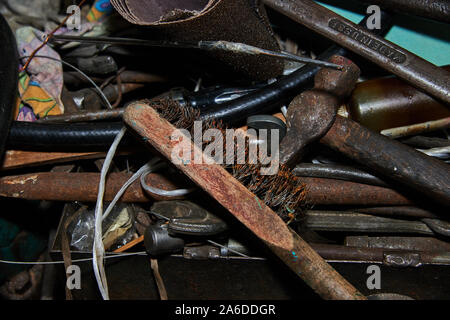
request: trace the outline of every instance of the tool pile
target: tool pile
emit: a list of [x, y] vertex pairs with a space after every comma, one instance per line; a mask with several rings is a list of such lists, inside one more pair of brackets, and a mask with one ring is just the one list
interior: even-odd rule
[[[448, 50], [439, 61], [421, 51], [421, 57], [387, 39], [398, 30], [397, 23], [407, 18], [434, 27], [432, 36], [421, 35], [423, 42], [439, 36], [437, 45], [450, 50], [448, 17], [450, 6], [445, 0], [435, 7], [424, 7], [422, 1], [379, 0], [373, 14], [360, 1], [351, 1], [354, 10], [367, 15], [357, 25], [338, 13], [340, 9], [310, 0], [173, 0], [132, 0], [60, 1], [50, 7], [46, 1], [4, 1], [0, 7], [1, 49], [1, 140], [0, 203], [16, 207], [0, 215], [0, 295], [6, 299], [43, 299], [130, 298], [151, 282], [153, 293], [141, 298], [248, 299], [297, 298], [268, 280], [268, 273], [284, 273], [283, 264], [292, 271], [294, 291], [303, 281], [310, 287], [301, 289], [325, 299], [354, 300], [400, 298], [426, 299], [450, 297], [446, 286], [426, 284], [412, 290], [400, 271], [413, 269], [424, 280], [428, 274], [440, 283], [448, 281], [450, 221], [447, 216], [450, 205], [450, 74], [448, 65]], [[239, 274], [260, 273], [259, 288], [249, 278], [245, 295], [219, 293], [187, 294], [175, 284], [174, 271], [186, 262], [215, 263], [224, 272], [237, 262]], [[397, 281], [382, 288], [368, 288], [364, 269], [358, 277], [351, 267], [381, 265], [385, 273], [399, 272]], [[124, 290], [120, 285], [124, 270], [116, 266], [132, 259], [148, 264], [155, 281], [141, 275]], [[192, 286], [227, 286], [223, 279], [200, 280], [183, 269], [181, 278]], [[73, 265], [83, 267], [82, 289], [68, 286]], [[54, 264], [64, 264], [63, 281]], [[274, 270], [261, 268], [258, 264], [275, 263]], [[258, 295], [266, 286], [273, 289], [265, 296]], [[402, 16], [395, 13], [402, 4]]]

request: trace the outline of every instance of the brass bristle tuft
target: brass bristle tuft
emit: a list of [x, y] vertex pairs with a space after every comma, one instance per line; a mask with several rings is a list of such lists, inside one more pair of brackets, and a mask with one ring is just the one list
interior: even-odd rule
[[298, 177], [294, 175], [290, 169], [283, 166], [280, 167], [277, 175], [260, 175], [261, 165], [255, 165], [251, 165], [245, 164], [243, 165], [235, 165], [232, 172], [233, 176], [264, 202], [268, 206], [278, 214], [283, 220], [292, 220], [302, 213], [302, 208], [305, 202], [306, 192], [306, 186], [302, 183]]
[[200, 111], [194, 108], [181, 106], [178, 102], [168, 98], [163, 98], [161, 99], [155, 99], [147, 101], [160, 115], [175, 126], [175, 127], [190, 130], [192, 129], [194, 122], [200, 115]]

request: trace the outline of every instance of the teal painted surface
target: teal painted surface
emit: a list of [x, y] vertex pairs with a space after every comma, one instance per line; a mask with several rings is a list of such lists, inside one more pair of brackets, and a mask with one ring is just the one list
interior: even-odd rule
[[[404, 48], [429, 61], [439, 66], [450, 65], [450, 25], [416, 17], [403, 15], [395, 15], [394, 26], [387, 35], [386, 39]], [[358, 23], [363, 17], [362, 6], [356, 5], [354, 10], [350, 10], [349, 1], [334, 0], [336, 1], [318, 2], [355, 23]]]
[[[13, 261], [36, 261], [45, 248], [46, 246], [46, 241], [38, 236], [24, 231], [20, 234], [21, 230], [18, 226], [10, 222], [0, 218], [0, 260]], [[0, 285], [9, 277], [29, 268], [29, 265], [17, 265], [0, 263]]]
[[4, 247], [9, 246], [20, 231], [19, 227], [1, 218], [0, 219], [0, 248]]

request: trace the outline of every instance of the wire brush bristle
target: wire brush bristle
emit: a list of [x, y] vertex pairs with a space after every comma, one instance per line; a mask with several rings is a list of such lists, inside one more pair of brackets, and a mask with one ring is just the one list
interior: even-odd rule
[[[263, 167], [260, 163], [256, 164], [250, 164], [246, 161], [245, 164], [236, 164], [232, 166], [223, 165], [233, 176], [260, 199], [275, 212], [285, 221], [292, 221], [302, 214], [302, 210], [305, 204], [306, 192], [306, 186], [301, 182], [299, 178], [292, 173], [292, 170], [284, 166], [280, 166], [277, 174], [273, 175], [261, 175], [261, 170]], [[156, 99], [147, 101], [160, 115], [175, 126], [176, 128], [189, 130], [193, 135], [194, 122], [200, 117], [200, 110], [187, 106], [181, 106], [177, 101], [166, 98], [164, 99]], [[210, 120], [202, 122], [202, 128], [203, 132], [209, 129], [216, 129], [221, 130], [225, 146], [226, 126], [220, 121]], [[249, 148], [246, 140], [245, 151], [245, 159], [248, 159]], [[227, 158], [224, 151], [223, 159]], [[203, 142], [203, 147], [208, 142]], [[237, 142], [236, 139], [234, 142], [236, 147]], [[237, 160], [234, 154], [234, 160]]]

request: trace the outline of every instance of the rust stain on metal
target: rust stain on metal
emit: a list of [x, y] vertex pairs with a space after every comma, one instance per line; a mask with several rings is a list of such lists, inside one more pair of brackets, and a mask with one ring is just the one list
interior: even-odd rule
[[8, 150], [5, 155], [3, 163], [0, 167], [1, 171], [9, 170], [40, 165], [49, 164], [60, 163], [74, 161], [84, 159], [90, 159], [101, 158], [105, 156], [104, 152], [73, 153], [65, 152], [46, 152], [30, 151]]
[[31, 181], [32, 184], [35, 184], [38, 178], [38, 175], [34, 175], [30, 176], [26, 176], [26, 177], [19, 176], [15, 179], [10, 179], [2, 181], [2, 183], [13, 185], [23, 185], [30, 181]]
[[[0, 178], [0, 196], [26, 199], [31, 200], [70, 201], [78, 201], [95, 202], [98, 190], [98, 184], [100, 177], [100, 173], [75, 173], [53, 172], [45, 172], [15, 176], [9, 176]], [[135, 181], [127, 190], [120, 200], [123, 202], [147, 202], [152, 199], [159, 200], [167, 200], [166, 197], [154, 195], [150, 197], [146, 195], [141, 186], [139, 181]], [[112, 173], [108, 175], [105, 190], [105, 201], [111, 201], [124, 183], [131, 177], [131, 174], [123, 173]], [[147, 176], [147, 182], [151, 185], [166, 190], [176, 190], [178, 185], [157, 174], [152, 173]]]
[[446, 206], [450, 205], [450, 173], [449, 166], [443, 162], [423, 154], [401, 143], [383, 136], [367, 129], [352, 120], [337, 116], [333, 125], [320, 142], [356, 161], [393, 180], [397, 181], [407, 188], [412, 189], [431, 198]]
[[307, 190], [306, 197], [306, 201], [311, 204], [322, 205], [352, 205], [369, 206], [388, 205], [392, 206], [413, 204], [413, 202], [400, 193], [392, 189], [346, 181], [322, 178], [312, 178], [302, 177], [302, 181], [305, 183]]
[[314, 79], [314, 89], [306, 91], [299, 95], [290, 103], [287, 114], [287, 118], [290, 125], [286, 136], [281, 143], [280, 148], [280, 163], [292, 167], [299, 162], [307, 145], [319, 139], [326, 134], [333, 124], [335, 120], [338, 108], [342, 99], [350, 94], [356, 83], [360, 74], [360, 69], [351, 61], [343, 57], [335, 55], [330, 58], [329, 62], [339, 65], [343, 67], [342, 71], [326, 68], [319, 70]]
[[[24, 199], [35, 199], [61, 201], [83, 201], [90, 202], [96, 200], [97, 187], [100, 175], [96, 173], [62, 173], [49, 172], [0, 178], [0, 197], [11, 197], [15, 195]], [[395, 206], [413, 204], [410, 200], [394, 190], [385, 188], [344, 181], [320, 178], [302, 178], [308, 189], [306, 202], [314, 205], [350, 205], [369, 206], [386, 205]], [[168, 191], [187, 188], [186, 182], [152, 173], [147, 175], [146, 179], [147, 185]], [[147, 202], [153, 200], [168, 200], [173, 199], [150, 193], [150, 199], [145, 192], [141, 192], [140, 184], [136, 181], [125, 193], [120, 201], [127, 202]], [[105, 200], [110, 201], [123, 184], [130, 178], [132, 174], [120, 173], [111, 173], [108, 177], [106, 188]], [[21, 181], [27, 181], [27, 183], [11, 183], [16, 180]], [[261, 203], [261, 199], [253, 197], [253, 201]], [[23, 191], [20, 195], [18, 191]]]
[[440, 129], [446, 129], [450, 128], [450, 116], [442, 119], [425, 122], [412, 125], [399, 127], [395, 128], [386, 129], [381, 132], [381, 134], [389, 137], [393, 139], [396, 138], [403, 137], [425, 133], [432, 131], [436, 131]]

